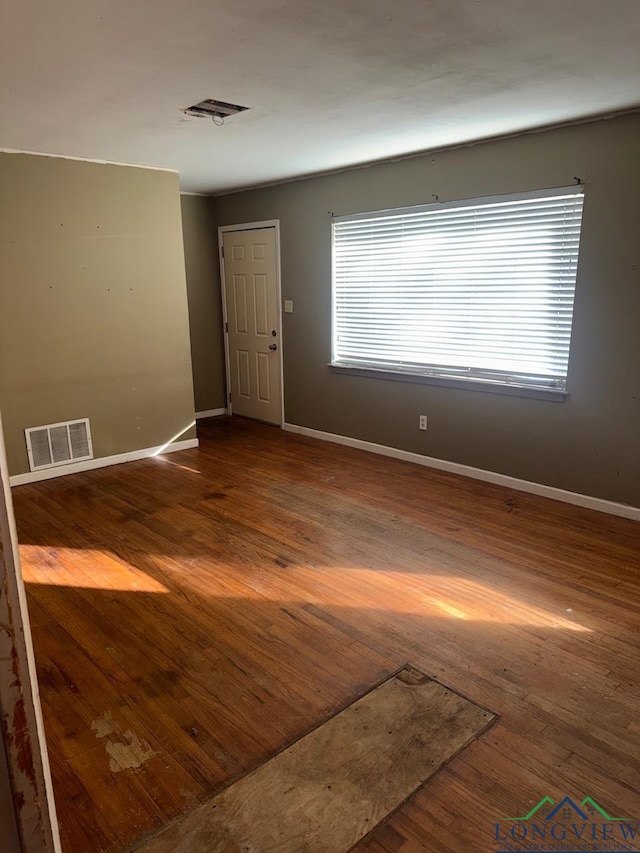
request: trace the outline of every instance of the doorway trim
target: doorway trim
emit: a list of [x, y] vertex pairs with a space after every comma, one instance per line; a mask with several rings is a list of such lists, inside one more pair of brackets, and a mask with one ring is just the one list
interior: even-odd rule
[[0, 713], [1, 719], [0, 748], [4, 753], [0, 765], [1, 784], [8, 782], [12, 796], [15, 819], [14, 827], [6, 827], [5, 843], [13, 851], [15, 842], [24, 853], [61, 853], [61, 849], [54, 795], [43, 721], [24, 581], [22, 575], [2, 425], [0, 418], [0, 628], [0, 654], [2, 661], [0, 668]]
[[279, 366], [281, 379], [280, 386], [280, 404], [281, 422], [278, 428], [283, 429], [285, 422], [284, 395], [284, 375], [283, 352], [284, 346], [283, 311], [281, 279], [280, 234], [280, 219], [261, 221], [222, 226], [218, 226], [218, 248], [221, 282], [221, 289], [224, 349], [225, 355], [225, 369], [227, 408], [228, 414], [232, 414], [232, 401], [229, 400], [231, 389], [230, 355], [227, 329], [228, 324], [225, 273], [223, 251], [223, 237], [224, 233], [273, 228], [275, 233], [276, 267], [276, 291], [280, 321]]

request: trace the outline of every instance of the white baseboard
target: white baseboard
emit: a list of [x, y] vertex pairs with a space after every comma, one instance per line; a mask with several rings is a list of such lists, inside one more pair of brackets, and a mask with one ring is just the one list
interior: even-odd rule
[[207, 418], [222, 416], [227, 414], [228, 412], [227, 408], [219, 408], [195, 413], [196, 420]]
[[630, 519], [640, 521], [640, 508], [614, 502], [516, 478], [510, 476], [420, 454], [345, 436], [321, 431], [293, 424], [285, 423], [282, 428], [291, 432], [409, 462], [480, 480], [525, 492]]
[[198, 447], [199, 443], [198, 438], [193, 438], [174, 442], [168, 445], [161, 445], [129, 452], [46, 469], [10, 476], [10, 483], [12, 487], [24, 484], [32, 483], [100, 468], [162, 455], [182, 450]]

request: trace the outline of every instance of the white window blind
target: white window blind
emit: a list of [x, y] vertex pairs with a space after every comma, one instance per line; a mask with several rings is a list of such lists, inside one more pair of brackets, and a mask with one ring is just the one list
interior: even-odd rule
[[496, 197], [334, 218], [333, 229], [333, 364], [537, 387], [565, 389], [566, 384], [583, 201], [582, 188], [574, 186], [566, 189]]

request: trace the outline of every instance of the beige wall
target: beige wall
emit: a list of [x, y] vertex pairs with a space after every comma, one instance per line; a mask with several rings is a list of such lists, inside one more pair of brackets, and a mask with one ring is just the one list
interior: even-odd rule
[[[89, 416], [96, 458], [163, 444], [192, 423], [194, 412], [178, 175], [174, 173], [27, 155], [0, 154], [0, 400], [11, 475], [29, 470], [23, 433], [26, 427]], [[181, 437], [195, 436], [193, 428]]]
[[[281, 222], [283, 298], [294, 299], [295, 313], [283, 315], [283, 330], [286, 418], [288, 422], [355, 437], [636, 506], [640, 503], [640, 116], [634, 115], [473, 146], [217, 198], [218, 225], [278, 218]], [[570, 185], [575, 175], [587, 182], [568, 386], [571, 395], [562, 403], [387, 380], [338, 375], [329, 371], [331, 336], [331, 212], [341, 214], [431, 202], [433, 193], [446, 200]], [[428, 414], [429, 431], [418, 431], [418, 414]]]
[[222, 310], [216, 222], [215, 215], [215, 200], [208, 197], [181, 195], [181, 203], [188, 301], [195, 402], [196, 412], [202, 412], [226, 407], [224, 351], [222, 333]]

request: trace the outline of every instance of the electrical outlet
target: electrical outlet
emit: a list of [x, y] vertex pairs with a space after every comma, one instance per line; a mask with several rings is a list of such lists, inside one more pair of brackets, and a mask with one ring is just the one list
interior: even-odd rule
[[427, 416], [425, 415], [419, 415], [419, 429], [422, 430], [427, 430]]

